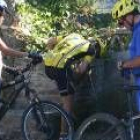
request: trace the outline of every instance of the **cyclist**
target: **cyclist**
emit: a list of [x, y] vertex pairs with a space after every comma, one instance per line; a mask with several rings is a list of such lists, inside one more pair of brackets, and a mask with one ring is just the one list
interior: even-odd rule
[[[0, 38], [0, 77], [1, 75], [1, 71], [3, 66], [4, 66], [2, 62], [2, 57], [1, 53], [7, 56], [16, 57], [29, 57], [36, 58], [40, 57], [37, 53], [33, 53], [23, 52], [17, 51], [7, 46], [5, 42]], [[0, 0], [0, 27], [3, 23], [5, 15], [6, 17], [5, 13], [9, 13], [7, 14], [13, 15], [9, 12], [6, 2], [4, 0]]]
[[[140, 14], [136, 5], [133, 1], [134, 0], [119, 0], [121, 1], [117, 1], [112, 10], [112, 16], [115, 20], [119, 20], [118, 21], [119, 26], [127, 28], [127, 29], [132, 31], [132, 38], [130, 43], [129, 46], [130, 59], [126, 61], [124, 61], [118, 64], [123, 68], [130, 69], [131, 69], [134, 76], [135, 82], [138, 85], [140, 85]], [[137, 109], [140, 113], [140, 91], [138, 91], [136, 95], [136, 101]], [[126, 72], [129, 73], [129, 72], [130, 71]]]
[[[50, 78], [56, 81], [60, 94], [61, 95], [64, 109], [71, 114], [73, 114], [72, 108], [73, 102], [73, 98], [74, 90], [71, 84], [69, 84], [67, 77], [67, 71], [66, 67], [65, 67], [68, 61], [69, 60], [75, 56], [81, 53], [87, 53], [87, 56], [84, 57], [82, 61], [77, 67], [77, 73], [82, 74], [86, 71], [88, 65], [91, 61], [94, 56], [99, 57], [99, 53], [100, 47], [98, 43], [94, 41], [93, 40], [94, 43], [92, 44], [87, 40], [82, 37], [81, 35], [74, 33], [64, 37], [60, 36], [56, 37], [52, 37], [48, 39], [46, 43], [49, 50], [44, 56], [44, 60], [46, 68], [46, 75]], [[64, 140], [65, 135], [61, 135], [60, 140]], [[62, 134], [64, 130], [61, 130], [62, 132]], [[88, 55], [92, 55], [92, 57], [90, 56]], [[96, 56], [95, 54], [96, 52]], [[63, 129], [63, 125], [62, 128]]]

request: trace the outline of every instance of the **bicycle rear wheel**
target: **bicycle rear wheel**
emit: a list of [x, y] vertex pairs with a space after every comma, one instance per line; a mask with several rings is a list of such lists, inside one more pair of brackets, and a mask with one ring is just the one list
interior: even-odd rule
[[25, 140], [58, 140], [60, 134], [61, 124], [62, 119], [63, 121], [63, 125], [65, 125], [65, 130], [67, 134], [67, 138], [68, 140], [72, 140], [73, 132], [73, 126], [71, 121], [67, 113], [57, 104], [47, 101], [41, 101], [41, 102], [30, 105], [24, 113], [23, 115], [22, 122], [22, 130]]
[[76, 135], [74, 140], [126, 140], [125, 131], [125, 130], [121, 124], [118, 119], [111, 115], [104, 113], [98, 113], [94, 115], [93, 115], [84, 121], [77, 131]]

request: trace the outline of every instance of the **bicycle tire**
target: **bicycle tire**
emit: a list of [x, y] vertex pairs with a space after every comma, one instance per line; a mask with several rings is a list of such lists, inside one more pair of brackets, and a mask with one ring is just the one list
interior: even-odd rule
[[96, 114], [91, 116], [84, 121], [80, 126], [77, 131], [75, 135], [74, 140], [126, 140], [125, 130], [123, 125], [121, 124], [117, 118], [109, 114], [105, 113], [98, 113]]
[[[30, 105], [25, 111], [23, 114], [22, 119], [22, 133], [25, 140], [58, 140], [60, 132], [59, 134], [58, 130], [60, 130], [60, 124], [62, 117], [65, 122], [65, 124], [67, 127], [67, 138], [68, 140], [72, 140], [73, 134], [73, 125], [71, 120], [69, 116], [60, 105], [57, 104], [49, 101], [40, 101], [39, 103], [35, 103]], [[39, 123], [35, 117], [34, 116], [33, 113], [35, 109], [39, 120]], [[42, 115], [43, 113], [45, 116], [45, 117]], [[39, 109], [42, 108], [41, 110]]]

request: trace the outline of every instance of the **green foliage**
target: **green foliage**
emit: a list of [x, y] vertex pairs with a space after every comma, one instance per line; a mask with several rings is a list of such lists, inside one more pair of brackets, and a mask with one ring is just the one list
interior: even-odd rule
[[26, 2], [28, 2], [31, 6], [36, 8], [43, 12], [47, 10], [46, 9], [52, 13], [53, 15], [58, 16], [66, 14], [66, 11], [74, 8], [75, 3], [76, 4], [74, 0], [68, 1], [70, 0], [33, 0], [35, 1], [31, 0], [26, 0]]
[[96, 0], [76, 0], [76, 5], [78, 6], [82, 6], [87, 5], [88, 6], [92, 6], [98, 1]]
[[70, 10], [73, 6], [71, 6], [73, 2], [71, 1], [70, 5], [69, 2], [70, 1], [62, 0], [64, 1], [58, 0], [53, 0], [41, 1], [37, 0], [33, 1], [27, 0], [27, 2], [16, 6], [15, 8], [18, 14], [20, 15], [21, 19], [20, 18], [22, 29], [23, 27], [23, 32], [27, 37], [28, 35], [28, 41], [27, 49], [34, 49], [36, 48], [34, 44], [36, 44], [40, 43], [41, 49], [44, 45], [43, 42], [39, 41], [39, 38], [45, 38], [50, 36], [63, 35], [69, 34], [73, 30], [73, 26], [71, 24], [67, 19], [66, 16], [67, 16], [71, 15]]
[[[40, 10], [33, 7], [29, 4], [25, 3], [27, 4], [18, 5], [16, 6], [16, 10], [21, 17], [21, 25], [23, 29], [23, 33], [28, 36], [29, 36], [28, 39], [30, 40], [32, 46], [31, 49], [35, 49], [35, 47], [36, 46], [32, 45], [33, 41], [35, 45], [36, 44], [40, 43], [38, 39], [39, 38], [45, 37], [49, 35], [49, 34], [52, 30], [51, 26], [52, 20], [51, 16], [52, 16], [51, 12], [50, 12], [47, 10], [43, 12], [40, 11]], [[27, 44], [27, 49], [29, 49], [30, 43], [28, 46]], [[40, 45], [42, 46], [42, 42]]]
[[[94, 13], [93, 19], [94, 21], [94, 25], [93, 27], [88, 29], [84, 28], [80, 30], [77, 29], [74, 25], [74, 20], [69, 18], [72, 13], [75, 13], [75, 15], [79, 12], [79, 8], [77, 7], [80, 7], [84, 5], [90, 5], [90, 6], [97, 0], [70, 0], [72, 1], [66, 0], [33, 0], [35, 1], [30, 0], [26, 0], [26, 3], [20, 4], [21, 5], [16, 5], [16, 10], [19, 15], [20, 15], [21, 19], [21, 25], [23, 29], [23, 33], [24, 33], [26, 37], [25, 37], [27, 44], [27, 45], [26, 49], [31, 50], [43, 50], [44, 52], [45, 46], [41, 39], [43, 38], [47, 38], [51, 36], [62, 35], [68, 35], [69, 33], [76, 32], [81, 34], [86, 38], [91, 37], [98, 38], [102, 33], [97, 32], [100, 28], [104, 28], [113, 27], [115, 26], [114, 22], [112, 22], [110, 14], [106, 14], [104, 13], [100, 14]], [[106, 48], [108, 48], [107, 43], [108, 45], [107, 40], [108, 36], [104, 37], [106, 38], [100, 39], [99, 39], [102, 46], [103, 47], [107, 50]]]
[[[111, 26], [112, 21], [111, 23], [112, 19], [111, 14], [107, 13], [101, 13], [99, 14], [95, 14], [93, 18], [93, 21], [94, 19], [96, 29], [105, 28], [109, 26]], [[104, 21], [104, 22], [103, 23], [103, 21]]]

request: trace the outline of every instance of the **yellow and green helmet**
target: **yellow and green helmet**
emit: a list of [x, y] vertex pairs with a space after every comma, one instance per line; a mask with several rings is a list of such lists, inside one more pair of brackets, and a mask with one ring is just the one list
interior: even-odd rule
[[131, 13], [135, 8], [136, 10], [136, 4], [132, 1], [134, 0], [121, 0], [117, 1], [113, 7], [111, 12], [112, 14], [113, 19], [118, 19], [123, 16], [128, 15], [126, 14]]

